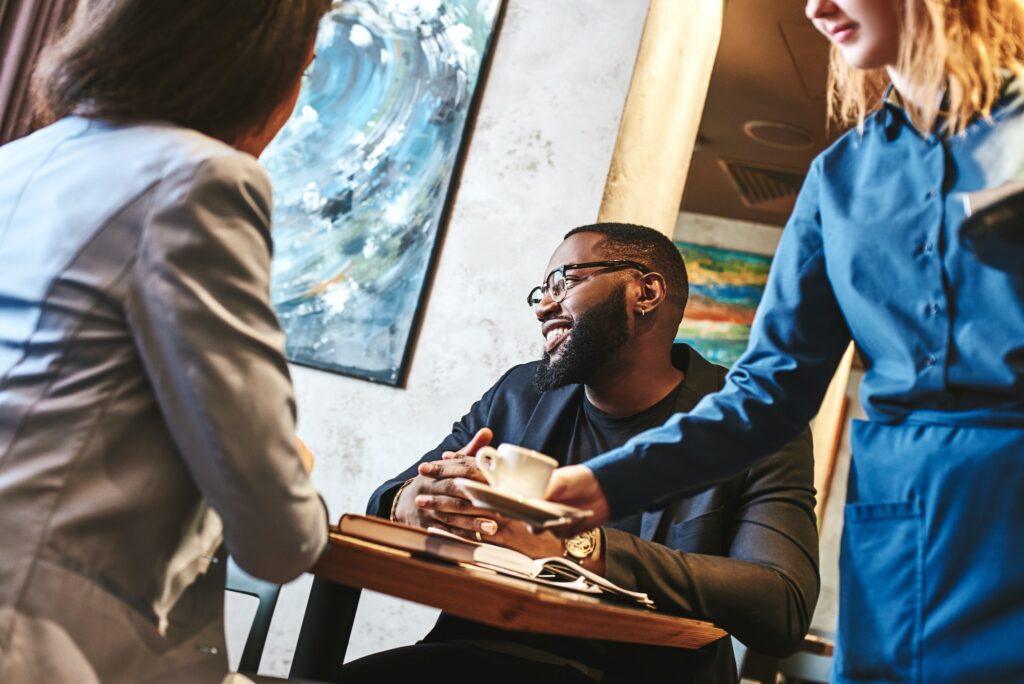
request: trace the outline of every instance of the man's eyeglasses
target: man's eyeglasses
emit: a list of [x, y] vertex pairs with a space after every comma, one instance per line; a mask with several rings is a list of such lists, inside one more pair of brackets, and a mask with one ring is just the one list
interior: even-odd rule
[[[543, 285], [537, 286], [530, 291], [526, 302], [532, 309], [539, 305], [545, 295], [549, 296], [556, 303], [562, 301], [571, 287], [578, 283], [600, 274], [628, 268], [638, 270], [645, 275], [652, 272], [649, 268], [637, 262], [626, 260], [608, 260], [582, 263], [565, 264], [555, 269], [548, 274]], [[565, 272], [583, 268], [601, 268], [602, 270], [587, 276], [575, 277]]]

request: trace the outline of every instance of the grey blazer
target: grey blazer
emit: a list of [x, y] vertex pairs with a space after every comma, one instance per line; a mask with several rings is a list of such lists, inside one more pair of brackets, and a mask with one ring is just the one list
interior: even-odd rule
[[214, 682], [227, 673], [222, 622], [224, 550], [175, 605], [165, 634], [159, 633], [153, 608], [168, 561], [199, 503], [205, 499], [221, 518], [226, 549], [250, 574], [281, 583], [308, 569], [326, 544], [326, 513], [299, 460], [294, 442], [295, 409], [279, 324], [269, 304], [271, 190], [267, 176], [253, 158], [198, 133], [166, 124], [116, 126], [72, 116], [0, 149], [0, 682]]

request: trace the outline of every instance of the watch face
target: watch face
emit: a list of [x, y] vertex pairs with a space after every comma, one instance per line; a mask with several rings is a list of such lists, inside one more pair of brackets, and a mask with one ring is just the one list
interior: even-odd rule
[[567, 553], [573, 558], [582, 559], [589, 557], [595, 551], [597, 530], [591, 530], [568, 539], [564, 542]]

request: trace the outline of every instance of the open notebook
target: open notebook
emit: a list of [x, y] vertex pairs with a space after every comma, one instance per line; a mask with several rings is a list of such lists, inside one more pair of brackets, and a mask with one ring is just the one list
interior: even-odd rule
[[470, 541], [439, 529], [424, 529], [405, 525], [380, 518], [350, 514], [345, 514], [338, 523], [338, 531], [342, 534], [422, 555], [463, 564], [471, 569], [476, 568], [563, 589], [596, 595], [654, 609], [654, 604], [645, 593], [625, 589], [563, 557], [533, 559], [518, 551], [486, 543]]

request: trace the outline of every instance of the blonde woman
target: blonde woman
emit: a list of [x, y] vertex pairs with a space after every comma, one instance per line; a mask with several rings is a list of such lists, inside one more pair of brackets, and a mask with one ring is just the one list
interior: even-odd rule
[[869, 420], [853, 425], [853, 455], [842, 545], [839, 640], [833, 677], [836, 682], [1024, 682], [1024, 654], [1015, 643], [1024, 630], [1024, 422], [1024, 275], [989, 267], [964, 248], [959, 235], [965, 194], [1024, 180], [1024, 2], [1012, 0], [810, 0], [806, 15], [832, 42], [831, 110], [852, 129], [814, 161], [782, 240], [747, 352], [730, 374], [725, 388], [685, 414], [584, 465], [558, 470], [550, 497], [596, 510], [591, 524], [632, 512], [671, 493], [699, 487], [748, 467], [752, 453], [768, 454], [793, 436], [816, 412], [836, 364], [852, 338], [867, 367], [861, 393]]

